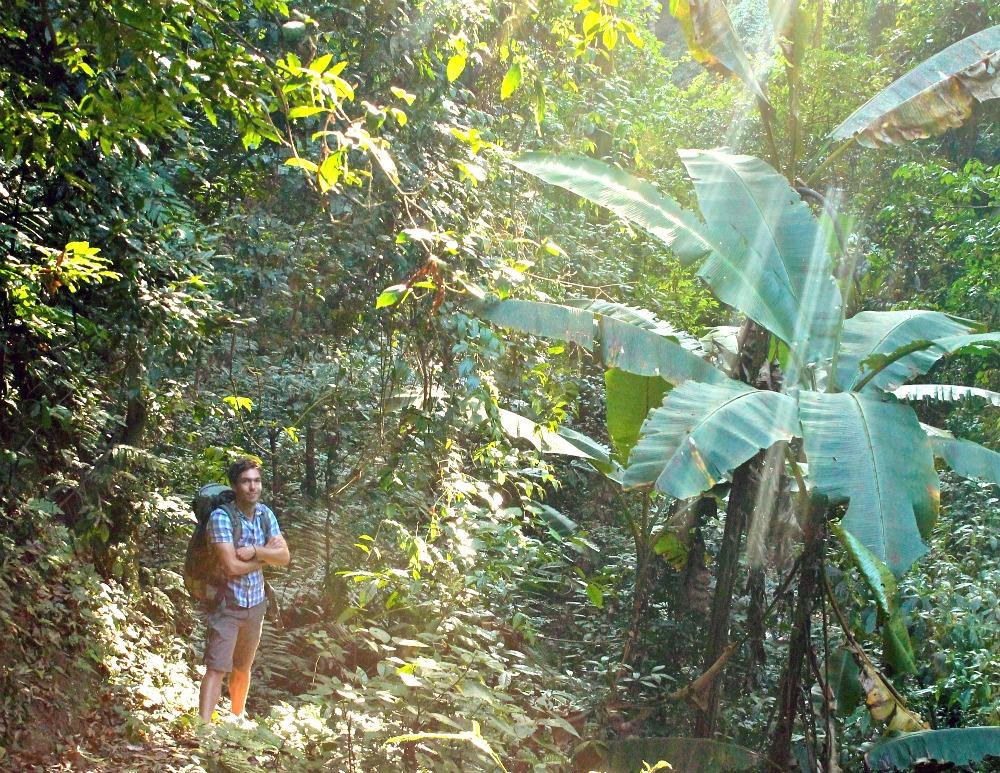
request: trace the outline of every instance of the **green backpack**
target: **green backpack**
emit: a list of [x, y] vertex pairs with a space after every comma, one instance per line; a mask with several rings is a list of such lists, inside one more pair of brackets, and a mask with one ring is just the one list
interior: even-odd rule
[[183, 575], [185, 587], [193, 601], [209, 606], [215, 606], [221, 601], [225, 593], [227, 578], [220, 565], [216, 551], [208, 541], [208, 521], [212, 512], [221, 507], [228, 513], [234, 530], [234, 544], [238, 544], [237, 530], [241, 530], [241, 520], [235, 512], [235, 494], [230, 487], [219, 484], [210, 484], [202, 487], [197, 493], [192, 505], [197, 521], [186, 551]]

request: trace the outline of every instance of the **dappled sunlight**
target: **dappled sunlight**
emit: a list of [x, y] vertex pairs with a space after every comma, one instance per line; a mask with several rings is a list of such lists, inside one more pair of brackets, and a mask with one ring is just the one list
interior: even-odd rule
[[265, 0], [123, 7], [15, 3], [1, 24], [10, 54], [0, 65], [0, 326], [0, 768], [13, 770], [314, 771], [688, 771], [908, 769], [925, 758], [965, 768], [1000, 754], [997, 593], [1000, 463], [1000, 148], [995, 127], [1000, 95], [1000, 17], [990, 4], [687, 0], [656, 4], [585, 0], [531, 3], [377, 2], [345, 6]]

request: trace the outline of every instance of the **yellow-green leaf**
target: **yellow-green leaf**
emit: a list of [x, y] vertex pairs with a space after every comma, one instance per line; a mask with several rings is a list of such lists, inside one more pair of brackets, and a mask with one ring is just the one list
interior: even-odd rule
[[520, 62], [516, 61], [511, 64], [506, 73], [501, 84], [500, 95], [501, 100], [505, 100], [513, 94], [521, 84], [522, 74]]
[[285, 160], [285, 165], [301, 168], [314, 173], [318, 171], [318, 166], [310, 160], [299, 157], [292, 157]]
[[290, 119], [309, 117], [326, 111], [326, 108], [321, 106], [306, 105], [295, 107], [289, 110], [288, 115]]
[[449, 82], [453, 82], [461, 75], [465, 68], [467, 63], [467, 58], [465, 54], [459, 53], [452, 56], [448, 61], [446, 71], [447, 77]]

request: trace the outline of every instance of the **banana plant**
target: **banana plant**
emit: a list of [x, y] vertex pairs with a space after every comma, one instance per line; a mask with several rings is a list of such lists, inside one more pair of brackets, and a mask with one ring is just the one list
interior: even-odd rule
[[[834, 531], [876, 599], [886, 661], [899, 671], [914, 671], [914, 658], [905, 623], [895, 601], [895, 580], [928, 550], [925, 542], [939, 510], [939, 485], [934, 459], [938, 457], [960, 474], [1000, 483], [1000, 453], [922, 425], [908, 400], [969, 397], [961, 388], [916, 388], [906, 382], [929, 371], [941, 358], [968, 348], [1000, 344], [1000, 333], [984, 332], [976, 322], [933, 311], [862, 312], [844, 320], [844, 306], [826, 246], [830, 241], [819, 220], [780, 174], [760, 159], [720, 151], [686, 150], [679, 154], [693, 182], [700, 212], [690, 212], [645, 181], [590, 158], [528, 154], [513, 162], [516, 167], [606, 208], [662, 241], [685, 263], [698, 265], [698, 274], [725, 303], [761, 325], [782, 342], [787, 355], [781, 391], [762, 390], [736, 380], [710, 365], [679, 331], [654, 331], [585, 301], [567, 305], [508, 299], [477, 309], [484, 318], [518, 330], [574, 343], [596, 353], [607, 368], [668, 382], [661, 404], [651, 409], [629, 451], [621, 481], [628, 488], [654, 488], [679, 500], [697, 497], [730, 478], [735, 469], [762, 450], [797, 441], [798, 454], [788, 453], [789, 474], [803, 481], [809, 496], [824, 499], [844, 512]], [[608, 380], [608, 401], [621, 399]], [[915, 716], [908, 731], [922, 726]]]
[[609, 209], [669, 245], [683, 262], [699, 264], [698, 274], [723, 301], [760, 324], [786, 345], [789, 355], [782, 393], [760, 390], [735, 381], [678, 342], [586, 307], [511, 300], [480, 308], [481, 316], [509, 327], [599, 349], [604, 365], [644, 376], [658, 376], [674, 386], [644, 422], [622, 478], [627, 487], [653, 487], [676, 498], [691, 498], [712, 488], [758, 452], [780, 441], [802, 439], [809, 489], [847, 507], [841, 528], [899, 577], [927, 550], [924, 540], [937, 515], [939, 486], [933, 457], [955, 463], [959, 475], [975, 466], [978, 475], [992, 475], [994, 452], [967, 441], [931, 441], [910, 405], [894, 395], [950, 398], [963, 392], [941, 388], [907, 392], [906, 382], [927, 372], [943, 357], [966, 348], [1000, 343], [1000, 333], [985, 332], [974, 322], [934, 311], [861, 312], [846, 320], [822, 224], [782, 176], [760, 159], [718, 151], [686, 150], [679, 154], [693, 181], [700, 213], [690, 212], [645, 181], [591, 158], [529, 154], [513, 162], [516, 167]]

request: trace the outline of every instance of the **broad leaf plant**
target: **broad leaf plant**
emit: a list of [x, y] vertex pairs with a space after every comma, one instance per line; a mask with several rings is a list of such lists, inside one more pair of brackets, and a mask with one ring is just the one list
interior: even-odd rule
[[[852, 562], [857, 565], [879, 608], [887, 659], [897, 670], [913, 670], [911, 645], [895, 598], [895, 580], [928, 550], [925, 542], [939, 512], [939, 484], [935, 458], [961, 475], [1000, 484], [1000, 453], [921, 423], [911, 404], [915, 400], [979, 399], [1000, 405], [1000, 393], [953, 385], [909, 384], [954, 352], [1000, 344], [1000, 332], [987, 332], [977, 322], [932, 310], [865, 311], [847, 317], [830, 245], [845, 235], [831, 233], [833, 218], [819, 217], [781, 173], [763, 160], [725, 150], [679, 150], [683, 164], [694, 186], [698, 211], [688, 210], [643, 179], [591, 157], [528, 153], [511, 164], [547, 183], [563, 188], [618, 215], [659, 240], [699, 275], [719, 299], [774, 336], [780, 364], [778, 379], [755, 384], [709, 362], [697, 342], [646, 312], [602, 301], [556, 303], [514, 299], [477, 303], [480, 316], [513, 329], [566, 341], [595, 352], [606, 367], [608, 429], [614, 448], [610, 454], [595, 453], [591, 461], [629, 489], [654, 489], [679, 500], [701, 497], [732, 477], [735, 469], [766, 449], [775, 449], [788, 479], [798, 482], [799, 508], [803, 516], [816, 502]], [[946, 49], [888, 87], [859, 109], [830, 135], [842, 142], [827, 164], [854, 142], [871, 148], [934, 135], [965, 121], [974, 103], [999, 96], [1000, 26], [982, 31]], [[744, 79], [758, 97], [763, 112], [767, 103], [744, 57], [734, 56], [732, 31], [721, 3], [671, 3], [699, 59]], [[858, 647], [855, 652], [873, 716], [888, 721], [891, 730], [920, 731], [921, 724]], [[872, 694], [890, 708], [876, 716]]]

